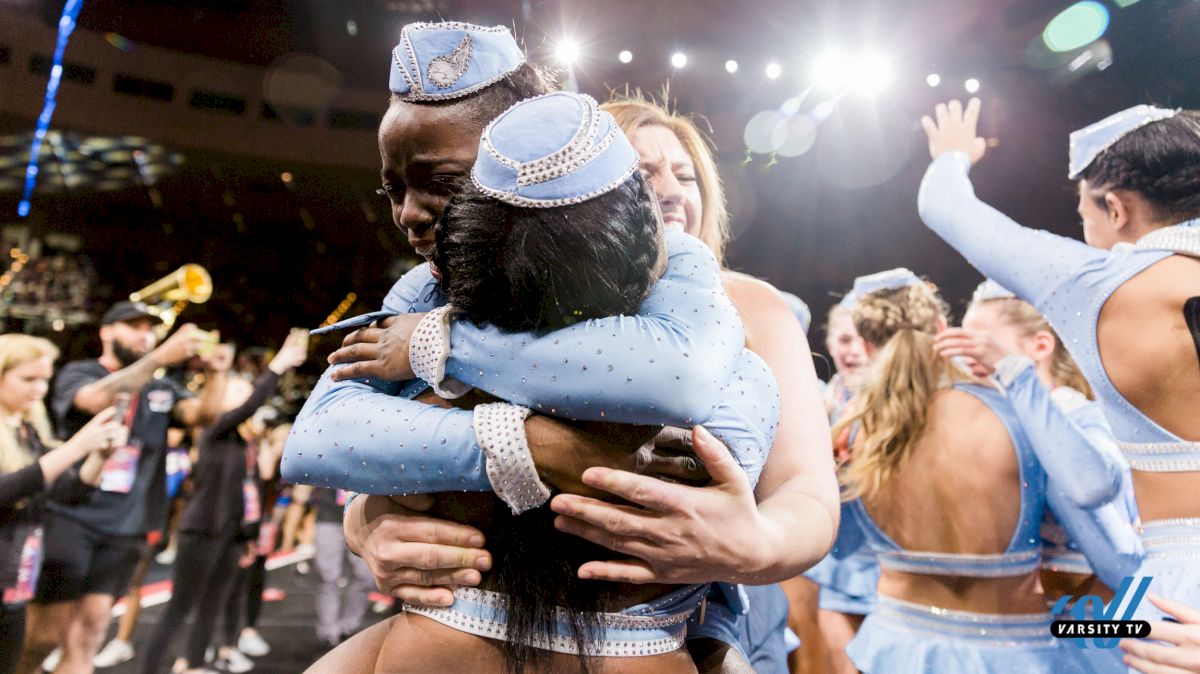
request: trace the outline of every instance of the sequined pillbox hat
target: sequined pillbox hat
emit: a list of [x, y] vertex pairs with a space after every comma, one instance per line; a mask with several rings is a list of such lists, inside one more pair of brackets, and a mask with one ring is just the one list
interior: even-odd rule
[[1068, 179], [1075, 180], [1102, 153], [1128, 134], [1148, 124], [1173, 117], [1178, 113], [1180, 109], [1165, 109], [1143, 104], [1123, 110], [1095, 123], [1071, 133], [1069, 139], [1069, 168]]
[[882, 290], [892, 290], [925, 283], [916, 274], [906, 268], [901, 267], [855, 278], [851, 291], [844, 296], [839, 303], [839, 307], [851, 310], [863, 296]]
[[498, 81], [518, 68], [526, 58], [509, 30], [503, 26], [485, 27], [459, 22], [409, 23], [402, 29], [400, 42], [392, 51], [389, 87], [394, 94], [404, 96], [405, 100], [430, 101], [452, 99], [469, 95]]
[[473, 183], [484, 193], [503, 202], [522, 207], [548, 208], [583, 202], [615, 189], [638, 169], [638, 155], [611, 115], [601, 109], [590, 96], [569, 92], [554, 92], [519, 102], [492, 121], [483, 132], [477, 158], [472, 173]]

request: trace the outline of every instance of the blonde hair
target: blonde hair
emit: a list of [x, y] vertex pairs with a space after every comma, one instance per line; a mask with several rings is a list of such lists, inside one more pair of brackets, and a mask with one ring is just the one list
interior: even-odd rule
[[701, 196], [702, 213], [699, 237], [712, 251], [720, 264], [724, 267], [724, 251], [730, 237], [728, 213], [724, 193], [711, 144], [693, 120], [669, 108], [665, 90], [662, 105], [638, 90], [614, 96], [600, 107], [614, 116], [616, 122], [627, 135], [640, 128], [648, 126], [662, 126], [673, 132], [693, 161]]
[[[23, 334], [0, 334], [0, 377], [6, 375], [11, 369], [41, 358], [57, 359], [59, 352], [58, 348], [48, 340]], [[16, 429], [6, 426], [0, 430], [0, 474], [13, 472], [27, 466], [37, 459], [19, 440]], [[44, 445], [49, 446], [57, 444], [51, 431], [48, 416], [43, 402], [39, 401], [22, 415], [20, 420], [31, 425]]]
[[1055, 345], [1050, 362], [1051, 377], [1055, 385], [1069, 387], [1082, 393], [1088, 398], [1094, 400], [1094, 394], [1090, 385], [1054, 330], [1045, 317], [1040, 314], [1032, 304], [1017, 298], [997, 298], [972, 302], [969, 309], [982, 304], [996, 304], [1000, 309], [1000, 315], [1004, 320], [1020, 329], [1024, 337], [1031, 337], [1041, 331], [1047, 332], [1053, 337]]
[[850, 405], [850, 413], [833, 427], [834, 438], [859, 423], [860, 441], [854, 445], [852, 460], [841, 471], [845, 499], [873, 495], [898, 470], [925, 429], [930, 401], [937, 392], [955, 381], [970, 381], [970, 377], [936, 353], [933, 346], [934, 338], [947, 314], [947, 305], [930, 285], [920, 284], [897, 289], [881, 290], [864, 296], [854, 308], [854, 323], [861, 337], [876, 349], [871, 375], [859, 389]]

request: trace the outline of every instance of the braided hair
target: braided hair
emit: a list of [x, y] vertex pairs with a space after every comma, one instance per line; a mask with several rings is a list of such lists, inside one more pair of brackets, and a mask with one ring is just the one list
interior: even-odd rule
[[1104, 194], [1114, 190], [1127, 190], [1138, 194], [1151, 205], [1156, 219], [1172, 224], [1200, 217], [1200, 111], [1184, 110], [1173, 117], [1146, 125], [1126, 135], [1100, 154], [1079, 176], [1093, 189], [1093, 198], [1100, 207], [1104, 208]]
[[948, 313], [948, 306], [931, 285], [919, 284], [896, 289], [881, 290], [865, 295], [854, 308], [854, 323], [861, 337], [876, 349], [870, 377], [860, 388], [850, 406], [853, 412], [834, 426], [833, 436], [838, 437], [844, 430], [860, 424], [861, 441], [854, 446], [853, 458], [841, 472], [845, 498], [870, 497], [899, 469], [927, 425], [929, 404], [934, 395], [952, 381], [970, 379], [934, 350], [934, 338]]

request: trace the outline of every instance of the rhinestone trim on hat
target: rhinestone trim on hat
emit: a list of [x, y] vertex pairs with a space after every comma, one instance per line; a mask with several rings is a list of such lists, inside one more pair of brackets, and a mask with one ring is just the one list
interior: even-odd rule
[[1133, 115], [1141, 118], [1134, 125], [1102, 145], [1089, 152], [1090, 156], [1077, 158], [1084, 161], [1077, 161], [1076, 153], [1079, 149], [1080, 139], [1118, 124], [1125, 124], [1128, 118], [1121, 115], [1124, 113], [1116, 113], [1108, 118], [1070, 134], [1069, 139], [1069, 172], [1068, 179], [1074, 180], [1092, 164], [1099, 155], [1106, 151], [1130, 133], [1148, 124], [1174, 117], [1182, 109], [1165, 110], [1146, 105], [1140, 105], [1124, 112], [1133, 111]]
[[[503, 26], [486, 27], [462, 22], [422, 22], [406, 25], [402, 31], [401, 42], [393, 51], [393, 58], [402, 71], [411, 91], [400, 94], [404, 101], [425, 101], [448, 100], [468, 96], [493, 84], [506, 77], [525, 62], [524, 58], [513, 68], [498, 74], [488, 79], [454, 92], [426, 93], [420, 77], [420, 68], [409, 36], [410, 32], [418, 30], [455, 30], [468, 32], [467, 39], [471, 32], [494, 33], [508, 33], [508, 29]], [[404, 57], [399, 53], [402, 46], [405, 50], [407, 59], [411, 65], [411, 72], [406, 65]], [[451, 86], [462, 76], [461, 71], [451, 83], [445, 86]], [[431, 79], [435, 86], [439, 85]], [[458, 48], [450, 54], [454, 54]]]
[[[585, 166], [598, 157], [614, 142], [620, 132], [615, 122], [603, 138], [591, 144], [604, 115], [595, 100], [587, 95], [579, 94], [583, 107], [583, 115], [575, 133], [565, 146], [546, 156], [526, 162], [519, 162], [503, 155], [492, 142], [491, 134], [495, 121], [488, 125], [481, 138], [481, 145], [491, 158], [501, 164], [517, 171], [517, 188], [543, 183], [566, 175]], [[613, 181], [585, 194], [556, 199], [535, 199], [483, 185], [472, 170], [472, 183], [482, 192], [493, 198], [519, 207], [550, 208], [580, 203], [609, 192], [627, 180], [638, 168], [638, 157], [635, 150], [633, 163]], [[522, 101], [510, 107], [495, 119], [502, 119], [508, 112], [528, 101]]]
[[477, 441], [486, 458], [486, 471], [495, 495], [509, 505], [515, 515], [543, 505], [551, 497], [551, 491], [540, 481], [525, 435], [524, 422], [531, 412], [528, 408], [501, 402], [479, 405], [474, 408], [474, 425]]

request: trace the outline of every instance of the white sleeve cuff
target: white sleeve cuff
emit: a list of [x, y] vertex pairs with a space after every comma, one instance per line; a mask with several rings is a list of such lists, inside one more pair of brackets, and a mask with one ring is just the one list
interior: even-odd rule
[[454, 310], [450, 305], [431, 310], [418, 324], [412, 335], [409, 346], [410, 364], [415, 375], [431, 385], [435, 393], [445, 399], [459, 398], [473, 388], [462, 382], [445, 376], [445, 368], [450, 352], [450, 317]]
[[486, 470], [495, 494], [509, 505], [515, 515], [543, 505], [551, 496], [550, 490], [540, 480], [530, 452], [525, 434], [524, 422], [530, 413], [530, 409], [507, 403], [489, 403], [474, 407], [474, 426], [477, 440], [486, 457]]
[[1010, 354], [1001, 359], [997, 364], [993, 377], [1001, 389], [1008, 389], [1022, 373], [1026, 370], [1034, 367], [1034, 361], [1030, 358], [1026, 356], [1018, 354]]

